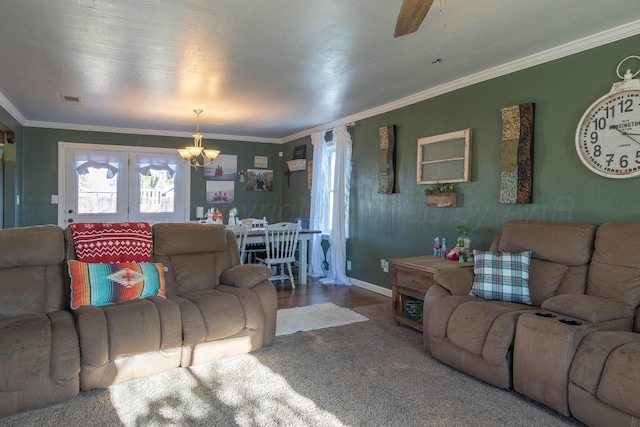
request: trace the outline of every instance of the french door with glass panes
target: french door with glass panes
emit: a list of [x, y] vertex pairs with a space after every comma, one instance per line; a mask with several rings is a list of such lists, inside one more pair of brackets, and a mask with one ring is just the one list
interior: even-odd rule
[[190, 169], [175, 150], [154, 148], [71, 143], [59, 142], [59, 192], [58, 223], [62, 228], [73, 222], [119, 222], [126, 221], [167, 222], [183, 222], [189, 220]]

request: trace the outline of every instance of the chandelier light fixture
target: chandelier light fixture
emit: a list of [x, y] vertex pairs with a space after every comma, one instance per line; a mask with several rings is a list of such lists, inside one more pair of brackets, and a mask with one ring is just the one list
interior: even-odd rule
[[[209, 165], [220, 154], [220, 150], [204, 149], [202, 146], [202, 139], [203, 135], [199, 132], [199, 117], [203, 110], [199, 109], [193, 109], [197, 116], [197, 124], [196, 133], [193, 134], [194, 140], [194, 145], [186, 147], [182, 149], [178, 149], [180, 156], [194, 168], [203, 167]], [[199, 162], [201, 158], [202, 163]]]

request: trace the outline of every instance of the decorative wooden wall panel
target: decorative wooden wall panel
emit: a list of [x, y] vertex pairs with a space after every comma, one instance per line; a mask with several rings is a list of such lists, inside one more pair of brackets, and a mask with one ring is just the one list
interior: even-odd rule
[[379, 172], [379, 186], [378, 193], [385, 194], [391, 194], [394, 190], [395, 179], [394, 162], [395, 138], [394, 125], [391, 125], [379, 128], [380, 142], [380, 148], [378, 160]]
[[533, 141], [534, 125], [534, 103], [525, 103], [508, 107], [501, 108], [502, 120], [502, 136], [500, 148], [500, 175], [501, 181], [499, 202], [504, 203], [512, 203], [523, 204], [532, 202]]

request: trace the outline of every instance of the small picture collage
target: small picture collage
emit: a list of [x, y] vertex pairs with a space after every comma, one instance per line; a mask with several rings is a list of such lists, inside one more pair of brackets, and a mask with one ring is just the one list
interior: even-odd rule
[[219, 203], [234, 203], [235, 197], [235, 181], [238, 175], [237, 166], [237, 155], [228, 155], [220, 154], [212, 163], [204, 167], [203, 175], [206, 182], [206, 202], [210, 204]]
[[[206, 181], [205, 191], [206, 193], [206, 202], [210, 204], [220, 203], [223, 204], [235, 203], [235, 182], [238, 176], [237, 155], [228, 155], [220, 154], [212, 163], [204, 167], [203, 177]], [[269, 192], [273, 190], [273, 169], [248, 169], [246, 173], [246, 190], [253, 192]], [[255, 167], [268, 167], [268, 157], [256, 156], [255, 163]]]

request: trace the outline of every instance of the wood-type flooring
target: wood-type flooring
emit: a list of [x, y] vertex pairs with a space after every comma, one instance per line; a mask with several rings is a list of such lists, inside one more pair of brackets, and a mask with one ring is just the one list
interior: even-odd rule
[[383, 303], [391, 303], [390, 298], [368, 290], [355, 286], [329, 285], [325, 285], [320, 282], [318, 278], [309, 277], [307, 284], [303, 285], [297, 284], [295, 289], [292, 288], [288, 280], [274, 282], [278, 296], [278, 308], [280, 309], [320, 304], [330, 302], [338, 306], [343, 307], [350, 308], [373, 305]]

